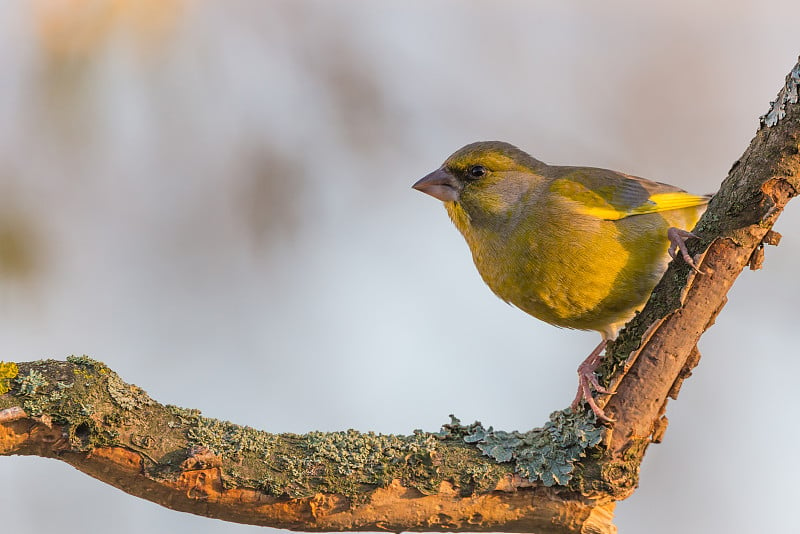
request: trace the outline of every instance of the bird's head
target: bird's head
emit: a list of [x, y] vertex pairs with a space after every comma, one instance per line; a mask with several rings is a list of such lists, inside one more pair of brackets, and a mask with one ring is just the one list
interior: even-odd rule
[[444, 202], [449, 212], [456, 203], [465, 210], [470, 219], [481, 218], [488, 215], [506, 213], [514, 206], [518, 206], [520, 197], [528, 192], [539, 175], [538, 171], [545, 165], [523, 151], [508, 143], [497, 141], [488, 141], [469, 144], [453, 153], [440, 167], [414, 184], [413, 188], [430, 195]]

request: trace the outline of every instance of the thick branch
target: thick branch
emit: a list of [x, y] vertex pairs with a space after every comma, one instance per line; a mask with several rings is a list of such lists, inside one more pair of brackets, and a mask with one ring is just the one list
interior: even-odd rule
[[585, 413], [555, 412], [545, 428], [523, 433], [494, 432], [477, 424], [464, 427], [455, 420], [438, 434], [419, 433], [409, 436], [385, 436], [351, 432], [276, 435], [202, 417], [199, 412], [158, 404], [138, 388], [127, 384], [103, 364], [84, 358], [0, 366], [0, 454], [31, 454], [60, 459], [109, 484], [173, 509], [238, 522], [309, 531], [357, 530], [555, 532], [611, 533], [614, 502], [631, 494], [637, 483], [640, 462], [649, 442], [659, 440], [667, 423], [663, 415], [668, 395], [675, 398], [682, 382], [700, 357], [695, 344], [725, 303], [728, 290], [745, 265], [760, 266], [762, 242], [776, 240], [770, 229], [785, 205], [800, 189], [800, 111], [797, 104], [800, 64], [791, 73], [776, 105], [742, 157], [736, 163], [698, 226], [701, 275], [693, 274], [681, 261], [672, 264], [647, 305], [613, 345], [604, 363], [603, 376], [617, 394], [609, 399], [605, 410], [617, 419], [613, 425], [598, 428]]
[[19, 364], [10, 394], [0, 396], [0, 454], [37, 455], [59, 459], [90, 475], [130, 493], [174, 509], [230, 521], [309, 531], [377, 530], [560, 532], [613, 532], [611, 521], [614, 504], [607, 500], [602, 505], [567, 487], [543, 487], [513, 474], [510, 464], [498, 464], [462, 439], [466, 426], [448, 425], [449, 431], [438, 434], [419, 433], [409, 436], [386, 436], [354, 432], [295, 434], [272, 434], [203, 417], [198, 412], [156, 403], [139, 388], [125, 383], [103, 364], [83, 357], [63, 362], [54, 360]]

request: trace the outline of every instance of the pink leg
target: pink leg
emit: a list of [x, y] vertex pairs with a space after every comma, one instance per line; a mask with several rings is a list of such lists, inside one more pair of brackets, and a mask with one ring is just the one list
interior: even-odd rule
[[703, 273], [696, 265], [693, 259], [689, 253], [685, 243], [689, 238], [697, 238], [698, 236], [688, 231], [673, 227], [670, 227], [667, 232], [667, 235], [670, 242], [670, 246], [668, 250], [669, 255], [674, 259], [677, 255], [677, 251], [680, 251], [681, 255], [685, 262], [693, 268], [697, 273]]
[[593, 397], [593, 390], [603, 394], [610, 394], [612, 393], [600, 385], [595, 374], [594, 374], [602, 359], [602, 354], [607, 344], [607, 340], [603, 339], [601, 342], [578, 367], [579, 385], [576, 396], [571, 406], [574, 412], [580, 406], [581, 402], [585, 400], [597, 418], [604, 421], [613, 422], [596, 403]]

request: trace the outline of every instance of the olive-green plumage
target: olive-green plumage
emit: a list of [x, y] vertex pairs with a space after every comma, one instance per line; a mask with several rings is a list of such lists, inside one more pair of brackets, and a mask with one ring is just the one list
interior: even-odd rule
[[503, 300], [544, 321], [562, 327], [600, 331], [605, 339], [613, 339], [619, 329], [643, 306], [668, 263], [668, 228], [692, 229], [705, 208], [709, 197], [692, 195], [676, 187], [599, 168], [549, 166], [507, 143], [493, 141], [469, 144], [451, 155], [440, 168], [418, 182], [414, 187], [444, 201], [447, 212], [468, 243], [476, 266], [486, 284]]

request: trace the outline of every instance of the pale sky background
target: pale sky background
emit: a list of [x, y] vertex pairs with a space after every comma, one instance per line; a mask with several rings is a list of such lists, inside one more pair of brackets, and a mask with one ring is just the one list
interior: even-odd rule
[[[417, 428], [435, 432], [451, 413], [505, 430], [537, 427], [575, 395], [577, 365], [599, 340], [597, 334], [554, 329], [500, 302], [480, 281], [463, 242], [438, 202], [409, 187], [468, 141], [507, 140], [549, 163], [608, 167], [673, 184], [698, 193], [713, 192], [749, 142], [800, 51], [800, 4], [796, 0], [751, 2], [517, 1], [396, 1], [19, 0], [0, 5], [0, 359], [21, 361], [83, 353], [103, 361], [158, 400], [274, 432], [353, 429], [406, 434]], [[800, 201], [780, 218], [781, 246], [767, 249], [764, 271], [742, 274], [715, 326], [700, 341], [703, 360], [667, 413], [671, 421], [663, 443], [648, 449], [638, 492], [616, 508], [621, 533], [788, 532], [796, 526], [798, 345], [796, 261], [800, 258]], [[3, 533], [240, 533], [265, 531], [167, 510], [104, 485], [58, 461], [4, 456], [0, 461], [0, 514]]]

